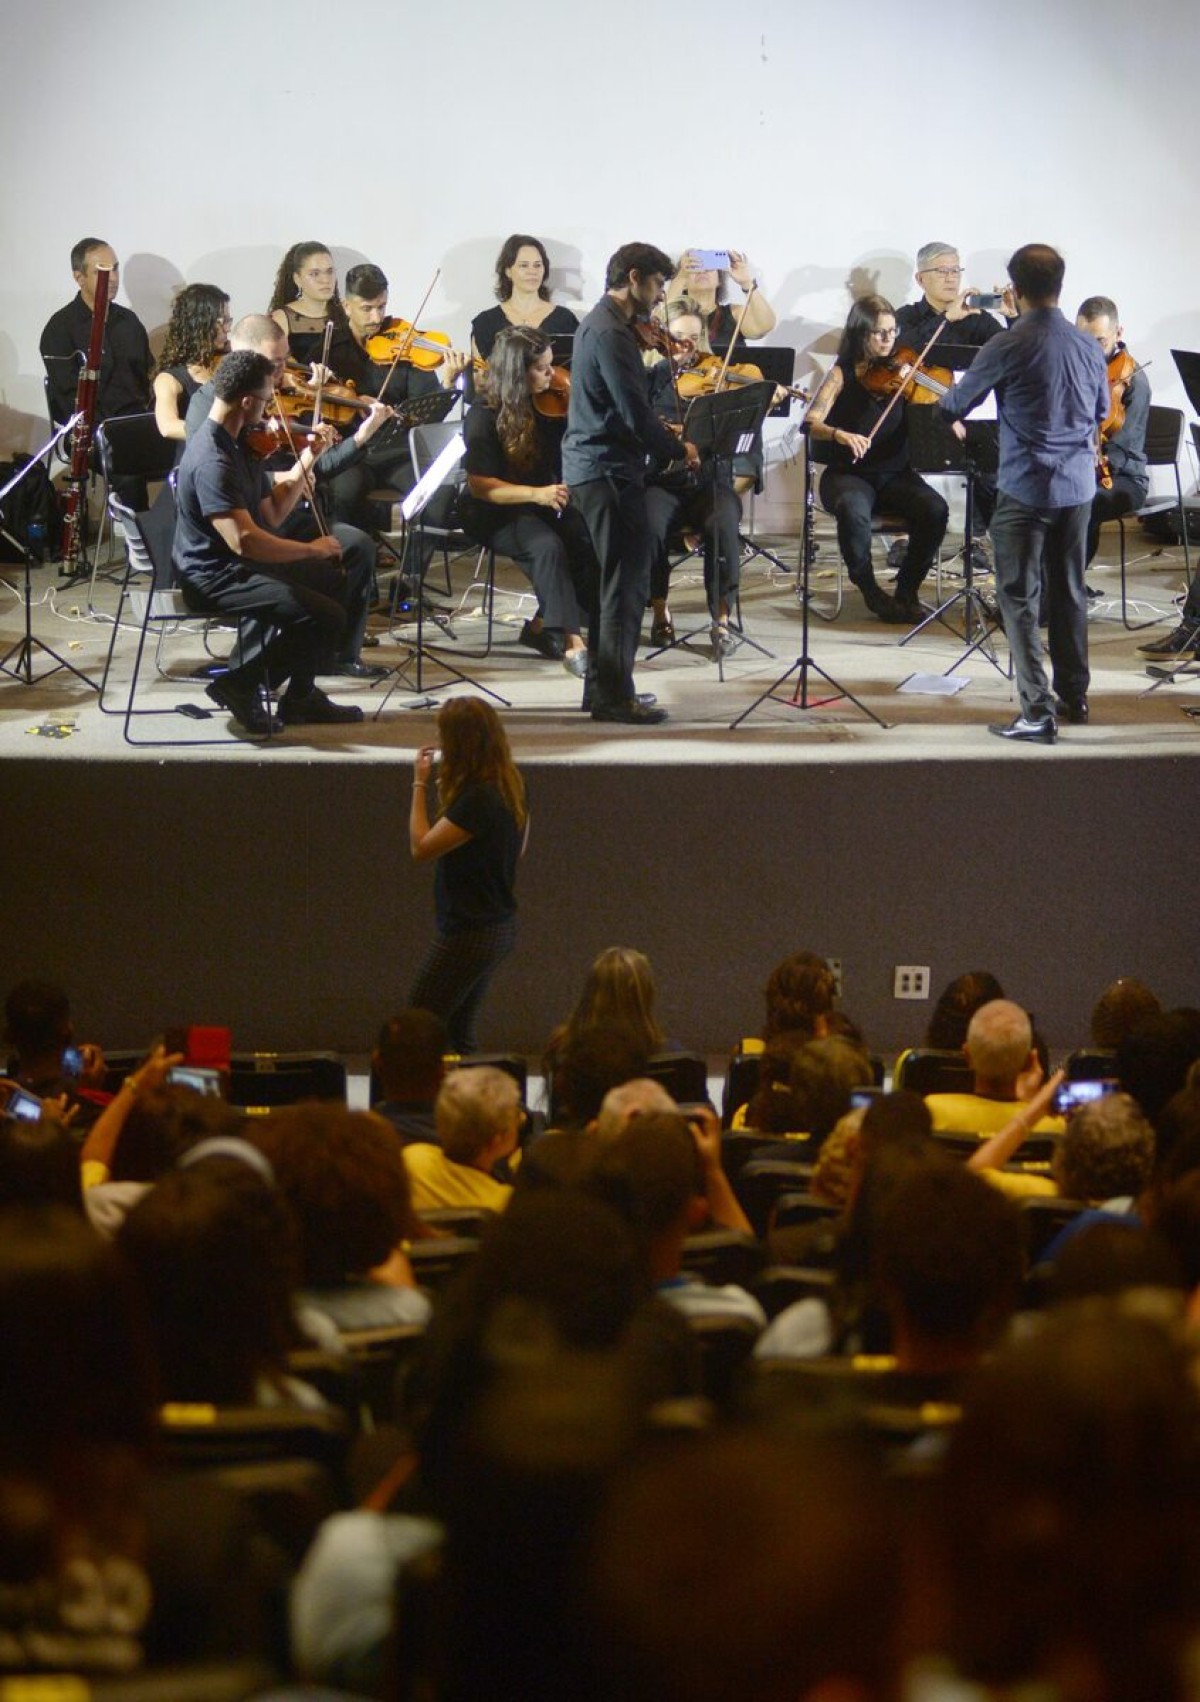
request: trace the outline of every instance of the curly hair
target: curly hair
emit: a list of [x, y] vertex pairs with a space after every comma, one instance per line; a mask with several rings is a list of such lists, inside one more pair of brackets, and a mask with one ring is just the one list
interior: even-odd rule
[[513, 291], [512, 281], [507, 276], [507, 270], [515, 264], [520, 250], [524, 247], [536, 248], [543, 263], [543, 278], [537, 293], [541, 300], [550, 301], [549, 283], [550, 263], [547, 251], [541, 240], [531, 235], [518, 233], [510, 236], [505, 242], [497, 258], [495, 269], [496, 277], [494, 292], [498, 300], [502, 302], [509, 300]]
[[280, 1110], [253, 1129], [253, 1139], [272, 1163], [281, 1192], [293, 1211], [299, 1230], [302, 1279], [307, 1286], [338, 1286], [383, 1264], [399, 1243], [415, 1232], [407, 1174], [398, 1137], [388, 1124], [371, 1113], [354, 1112], [334, 1103], [309, 1103]]
[[228, 349], [228, 338], [222, 320], [231, 298], [214, 284], [195, 283], [181, 289], [174, 301], [159, 364], [159, 370], [182, 365], [213, 366], [219, 355]]
[[1069, 1120], [1057, 1154], [1056, 1173], [1061, 1190], [1069, 1198], [1088, 1201], [1101, 1201], [1125, 1195], [1137, 1196], [1148, 1182], [1155, 1157], [1155, 1140], [1153, 1128], [1133, 1098], [1126, 1093], [1114, 1093], [1080, 1107]]
[[483, 388], [484, 401], [497, 412], [496, 430], [507, 458], [519, 472], [531, 469], [537, 456], [537, 428], [528, 379], [531, 368], [551, 345], [549, 338], [536, 328], [510, 325], [497, 335], [488, 364], [488, 372]]
[[480, 697], [449, 698], [438, 711], [437, 726], [443, 752], [438, 780], [439, 802], [444, 812], [468, 785], [475, 783], [490, 784], [498, 791], [519, 829], [524, 827], [527, 816], [524, 782], [512, 758], [505, 727], [494, 709]]
[[[268, 310], [269, 314], [285, 308], [296, 300], [299, 293], [295, 281], [295, 274], [307, 260], [318, 254], [332, 254], [327, 245], [317, 241], [306, 241], [292, 245], [284, 255], [276, 274]], [[335, 290], [327, 306], [327, 315], [340, 328], [347, 324], [344, 308], [335, 282]]]
[[813, 1036], [816, 1018], [827, 1015], [833, 1010], [836, 997], [836, 977], [825, 958], [806, 950], [787, 956], [772, 972], [763, 991], [767, 1009], [762, 1038], [767, 1041], [779, 1034], [802, 1031], [809, 1037]]

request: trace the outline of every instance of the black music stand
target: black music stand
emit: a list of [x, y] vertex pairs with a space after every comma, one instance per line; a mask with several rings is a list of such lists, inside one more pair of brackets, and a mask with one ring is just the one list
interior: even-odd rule
[[[805, 436], [804, 513], [800, 558], [800, 595], [802, 626], [801, 652], [788, 669], [730, 724], [730, 730], [735, 729], [769, 698], [806, 711], [845, 698], [885, 731], [891, 726], [815, 663], [810, 652], [809, 572], [815, 552], [815, 491], [813, 473], [812, 441], [806, 421], [801, 429]], [[808, 685], [809, 675], [815, 675], [833, 689], [831, 696], [814, 703], [809, 702]], [[791, 698], [778, 698], [779, 688], [799, 672], [799, 681]]]
[[[796, 351], [790, 346], [755, 345], [752, 349], [743, 342], [735, 352], [734, 364], [740, 355], [761, 370], [765, 381], [789, 391], [793, 385]], [[752, 558], [764, 558], [778, 571], [790, 577], [793, 570], [775, 552], [758, 543], [756, 538], [738, 529], [745, 560], [747, 550]], [[735, 477], [752, 469], [756, 487], [760, 483], [762, 471], [761, 431], [757, 456], [753, 452], [742, 458], [750, 462], [750, 468], [735, 468]], [[766, 417], [787, 418], [791, 413], [793, 397], [785, 393], [780, 403], [769, 406]], [[723, 358], [730, 348], [729, 343], [717, 342], [713, 350]]]
[[[974, 584], [973, 529], [976, 477], [991, 474], [998, 468], [998, 425], [994, 420], [968, 421], [966, 442], [959, 439], [937, 406], [910, 405], [907, 411], [910, 463], [916, 473], [950, 473], [962, 476], [965, 483], [965, 518], [962, 554], [964, 575], [962, 586], [923, 619], [899, 642], [903, 647], [938, 620], [966, 643], [966, 648], [944, 673], [949, 676], [972, 654], [979, 653], [1007, 679], [1011, 677], [1011, 665], [1006, 669], [997, 656], [992, 636], [1001, 628], [991, 607]], [[960, 632], [946, 616], [960, 602], [964, 629]]]
[[[728, 462], [731, 477], [734, 458], [749, 453], [756, 439], [761, 437], [762, 423], [772, 403], [775, 383], [763, 381], [695, 398], [690, 402], [684, 420], [684, 435], [712, 465], [714, 481], [720, 478], [720, 462]], [[649, 653], [647, 660], [674, 648], [685, 645], [700, 635], [705, 628], [692, 628]], [[740, 619], [729, 622], [740, 644], [746, 644], [768, 659], [773, 659], [773, 654], [747, 634]], [[724, 682], [724, 657], [718, 649], [718, 677]], [[717, 619], [716, 609], [709, 608], [710, 624]], [[743, 537], [739, 528], [739, 545]]]
[[[32, 553], [27, 540], [19, 540], [6, 530], [3, 523], [3, 507], [5, 500], [35, 468], [46, 460], [73, 429], [81, 416], [76, 412], [70, 420], [56, 430], [45, 446], [31, 457], [12, 479], [0, 488], [0, 535], [23, 555], [23, 577], [24, 635], [0, 659], [0, 671], [30, 686], [63, 669], [70, 672], [96, 692], [100, 693], [100, 685], [32, 633], [32, 590], [31, 585]], [[33, 654], [36, 648], [51, 658], [54, 664], [36, 677], [33, 673]], [[16, 656], [16, 663], [10, 666], [10, 658]]]

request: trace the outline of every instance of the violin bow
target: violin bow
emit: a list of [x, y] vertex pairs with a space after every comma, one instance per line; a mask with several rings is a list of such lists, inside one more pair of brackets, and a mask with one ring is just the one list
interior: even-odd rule
[[417, 310], [416, 314], [409, 323], [410, 327], [407, 337], [400, 340], [390, 366], [380, 387], [376, 400], [381, 400], [399, 363], [409, 351], [416, 336], [420, 318], [440, 277], [440, 266], [435, 271]]
[[948, 321], [943, 318], [910, 368], [910, 374], [899, 386], [890, 398], [867, 436], [867, 442], [871, 443], [910, 382], [916, 378], [929, 351], [945, 329]]
[[757, 282], [753, 280], [738, 313], [730, 342], [714, 387], [719, 392], [725, 388], [727, 372], [738, 337], [742, 334], [742, 325], [752, 299], [757, 289]]
[[[302, 482], [318, 529], [322, 535], [329, 535], [329, 529], [325, 522], [317, 500], [314, 481], [301, 459], [302, 450], [298, 449], [286, 417], [280, 407], [277, 416], [289, 448], [295, 459], [301, 473]], [[318, 423], [314, 412], [314, 426]]]

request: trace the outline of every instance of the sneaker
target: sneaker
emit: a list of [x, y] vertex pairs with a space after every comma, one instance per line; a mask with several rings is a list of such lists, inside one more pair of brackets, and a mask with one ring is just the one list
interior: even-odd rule
[[280, 713], [285, 724], [290, 726], [305, 725], [327, 725], [361, 723], [364, 718], [362, 709], [356, 705], [337, 704], [315, 685], [306, 695], [298, 697], [287, 694], [280, 701]]
[[1200, 621], [1184, 619], [1174, 630], [1161, 638], [1138, 645], [1139, 654], [1153, 656], [1181, 656], [1196, 652], [1200, 647]]

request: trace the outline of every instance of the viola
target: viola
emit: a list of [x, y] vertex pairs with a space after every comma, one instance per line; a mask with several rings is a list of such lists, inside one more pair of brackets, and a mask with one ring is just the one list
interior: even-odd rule
[[365, 349], [370, 359], [380, 365], [390, 365], [399, 360], [422, 370], [433, 370], [441, 365], [452, 346], [451, 338], [443, 332], [416, 329], [411, 323], [400, 319], [391, 319], [366, 342]]
[[531, 395], [531, 400], [534, 411], [547, 418], [558, 419], [564, 418], [568, 413], [571, 384], [569, 373], [562, 367], [552, 366], [550, 372], [550, 386], [545, 390]]
[[865, 389], [878, 396], [902, 395], [904, 400], [922, 405], [932, 404], [948, 392], [954, 382], [954, 373], [948, 369], [922, 363], [916, 350], [901, 347], [885, 360], [870, 361], [860, 373], [860, 381]]

